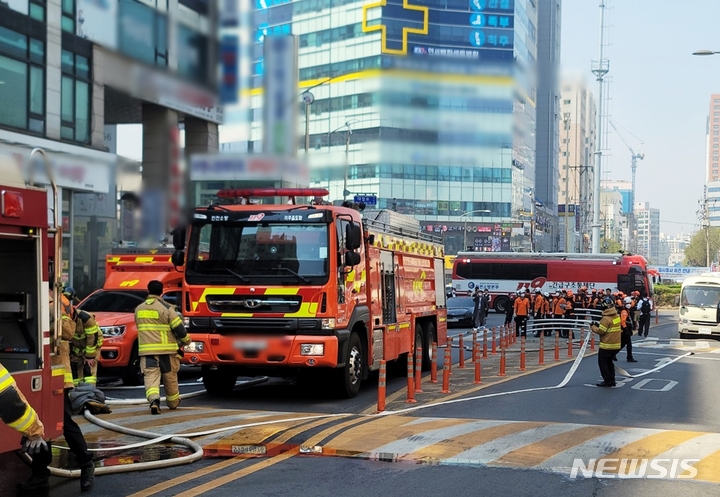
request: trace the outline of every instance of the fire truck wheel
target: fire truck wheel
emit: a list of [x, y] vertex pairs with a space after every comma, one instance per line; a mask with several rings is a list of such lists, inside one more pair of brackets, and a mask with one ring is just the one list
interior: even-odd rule
[[219, 367], [213, 370], [208, 367], [202, 367], [202, 378], [205, 389], [209, 395], [216, 396], [228, 396], [233, 390], [237, 380], [237, 372], [232, 369]]
[[422, 370], [427, 371], [431, 369], [432, 359], [433, 361], [432, 352], [432, 345], [435, 339], [435, 327], [433, 323], [429, 322], [423, 326], [424, 330], [423, 345], [423, 349]]
[[360, 339], [357, 333], [352, 332], [348, 340], [345, 367], [337, 371], [338, 390], [340, 395], [347, 398], [354, 398], [358, 393], [361, 385], [364, 365], [362, 347]]
[[499, 296], [494, 299], [493, 307], [496, 313], [505, 314], [509, 300], [506, 296]]
[[132, 386], [143, 385], [143, 374], [141, 370], [137, 344], [136, 342], [133, 347], [129, 361], [122, 378], [123, 384]]

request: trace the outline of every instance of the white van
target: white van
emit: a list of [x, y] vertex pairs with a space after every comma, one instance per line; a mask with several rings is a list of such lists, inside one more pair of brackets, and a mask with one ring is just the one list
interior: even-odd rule
[[720, 301], [720, 273], [707, 273], [687, 278], [683, 282], [679, 299], [679, 318], [678, 329], [680, 338], [703, 336], [720, 336], [720, 326], [718, 322], [718, 305]]

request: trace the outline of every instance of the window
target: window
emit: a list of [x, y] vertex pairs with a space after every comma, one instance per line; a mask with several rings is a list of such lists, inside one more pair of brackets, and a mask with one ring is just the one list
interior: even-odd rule
[[565, 105], [569, 105], [571, 104], [571, 100], [569, 99], [565, 99], [564, 101], [563, 99], [563, 104]]
[[154, 9], [134, 0], [119, 0], [119, 47], [121, 52], [131, 57], [152, 65], [166, 66], [168, 57], [167, 18]]
[[203, 84], [209, 84], [209, 72], [207, 66], [208, 37], [183, 25], [179, 24], [177, 29], [178, 37], [178, 73], [188, 79]]
[[90, 134], [89, 127], [91, 106], [90, 91], [90, 67], [88, 58], [78, 55], [66, 50], [62, 50], [61, 57], [61, 68], [62, 72], [61, 87], [61, 139], [85, 143], [90, 142]]
[[43, 42], [0, 26], [0, 79], [3, 83], [0, 92], [0, 125], [24, 129], [40, 134], [44, 133], [45, 93], [44, 70], [45, 56]]
[[62, 9], [62, 13], [61, 26], [62, 30], [68, 32], [75, 34], [75, 0], [61, 0]]
[[30, 17], [36, 20], [43, 22], [45, 21], [45, 0], [30, 0], [29, 7], [29, 13]]

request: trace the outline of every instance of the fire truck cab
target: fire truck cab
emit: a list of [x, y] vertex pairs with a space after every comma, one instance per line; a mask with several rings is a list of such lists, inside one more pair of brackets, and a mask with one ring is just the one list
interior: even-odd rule
[[[54, 246], [54, 237], [49, 237], [48, 218], [48, 196], [46, 190], [25, 185], [20, 172], [9, 158], [0, 157], [0, 276], [0, 362], [13, 376], [17, 384], [44, 424], [46, 438], [57, 438], [62, 432], [64, 369], [52, 366], [50, 290], [50, 260], [58, 261], [59, 245]], [[0, 423], [0, 453], [19, 449], [20, 433]]]
[[[363, 378], [380, 367], [380, 361], [403, 359], [414, 352], [416, 344], [423, 347], [423, 366], [429, 367], [433, 342], [446, 343], [446, 324], [443, 247], [437, 241], [421, 233], [416, 219], [385, 211], [363, 216], [357, 209], [330, 205], [322, 200], [328, 190], [314, 189], [274, 189], [221, 191], [218, 197], [241, 199], [242, 205], [214, 205], [193, 210], [188, 227], [175, 233], [173, 262], [185, 266], [182, 311], [193, 342], [185, 348], [185, 362], [203, 365], [203, 381], [209, 393], [221, 394], [231, 391], [238, 375], [299, 375], [314, 370], [334, 377], [339, 394], [349, 397], [356, 396]], [[253, 204], [251, 198], [290, 197], [290, 204]], [[294, 204], [295, 197], [315, 198], [309, 205]]]

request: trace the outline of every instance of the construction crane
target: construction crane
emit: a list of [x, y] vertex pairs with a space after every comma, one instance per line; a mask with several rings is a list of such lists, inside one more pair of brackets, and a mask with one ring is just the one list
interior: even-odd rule
[[[643, 160], [645, 156], [643, 153], [637, 152], [628, 143], [620, 132], [615, 124], [612, 120], [608, 120], [610, 124], [625, 145], [631, 153], [631, 182], [630, 209], [629, 211], [631, 220], [628, 227], [631, 245], [629, 248], [633, 253], [637, 253], [637, 237], [635, 232], [637, 227], [636, 224], [637, 220], [635, 214], [636, 173], [637, 165], [637, 160]], [[628, 131], [628, 133], [640, 141], [640, 148], [644, 143], [639, 138]]]

